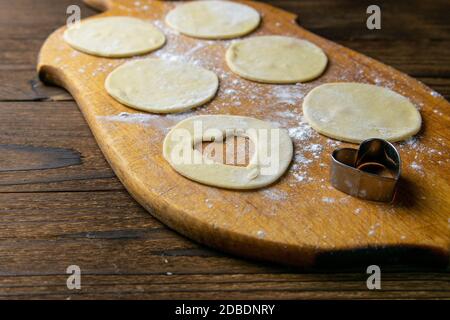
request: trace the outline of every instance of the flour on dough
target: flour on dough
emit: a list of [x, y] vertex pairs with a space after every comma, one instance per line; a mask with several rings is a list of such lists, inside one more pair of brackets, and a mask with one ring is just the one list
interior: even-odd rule
[[146, 58], [127, 62], [117, 68], [109, 74], [105, 82], [106, 91], [113, 97], [120, 102], [130, 107], [137, 109], [154, 113], [170, 113], [184, 111], [204, 104], [212, 99], [215, 95], [218, 89], [219, 81], [215, 73], [197, 66], [183, 62], [162, 60], [161, 59]]
[[226, 52], [226, 60], [228, 65], [233, 72], [246, 79], [266, 83], [277, 83], [281, 84], [303, 82], [311, 80], [321, 75], [325, 69], [327, 64], [327, 58], [325, 54], [319, 47], [308, 41], [290, 37], [282, 36], [259, 36], [246, 39], [233, 43]]
[[389, 89], [373, 85], [357, 83], [329, 83], [317, 87], [310, 91], [305, 98], [303, 105], [304, 116], [308, 123], [317, 131], [329, 137], [349, 142], [358, 143], [370, 138], [381, 138], [393, 142], [403, 140], [416, 134], [421, 129], [421, 117], [419, 112], [407, 98]]
[[260, 16], [258, 12], [251, 7], [241, 4], [225, 1], [211, 0], [213, 1], [197, 1], [179, 5], [166, 16], [166, 23], [174, 29], [186, 35], [198, 38], [211, 39], [228, 39], [238, 37], [249, 33], [258, 27], [260, 20]]
[[[178, 123], [166, 136], [163, 145], [163, 156], [178, 173], [192, 180], [208, 185], [231, 189], [253, 189], [267, 186], [280, 178], [287, 169], [292, 159], [293, 153], [293, 147], [292, 142], [286, 130], [277, 128], [270, 123], [253, 118], [248, 117], [225, 115], [205, 115], [188, 118]], [[236, 136], [247, 137], [253, 142], [255, 151], [246, 167], [226, 165], [212, 161], [194, 147], [203, 141], [210, 141], [211, 136], [215, 137], [214, 141], [221, 141], [223, 142], [226, 137]], [[217, 134], [222, 138], [219, 140]]]
[[118, 16], [113, 17], [95, 18], [86, 20], [67, 29], [64, 34], [64, 39], [69, 45], [78, 50], [89, 54], [106, 57], [127, 57], [147, 53], [157, 49], [163, 46], [165, 42], [165, 35], [149, 23], [137, 18]]

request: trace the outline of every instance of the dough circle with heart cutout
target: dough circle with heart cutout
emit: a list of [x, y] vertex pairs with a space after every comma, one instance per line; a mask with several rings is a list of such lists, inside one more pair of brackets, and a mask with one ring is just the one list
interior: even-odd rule
[[358, 83], [329, 83], [317, 87], [310, 91], [305, 98], [303, 105], [303, 111], [306, 121], [317, 131], [329, 137], [349, 142], [358, 143], [370, 138], [380, 138], [393, 142], [406, 139], [416, 134], [421, 129], [421, 117], [419, 112], [407, 98], [389, 89], [373, 85]]
[[140, 19], [130, 17], [118, 16], [113, 17], [109, 17], [89, 19], [73, 26], [68, 28], [64, 34], [64, 39], [69, 45], [78, 50], [93, 55], [107, 57], [127, 57], [147, 53], [157, 49], [163, 46], [165, 42], [165, 38], [164, 34], [151, 24]]
[[[293, 144], [286, 130], [277, 128], [268, 122], [248, 117], [224, 115], [205, 115], [191, 117], [180, 122], [169, 132], [165, 138], [163, 146], [163, 156], [178, 173], [192, 180], [208, 185], [231, 189], [253, 189], [267, 186], [280, 178], [287, 169], [292, 159], [293, 153]], [[248, 165], [244, 167], [228, 165], [215, 162], [199, 151], [194, 146], [205, 141], [218, 141], [223, 142], [226, 138], [232, 136], [239, 136], [248, 138], [253, 142], [255, 151], [250, 160]]]
[[179, 5], [166, 15], [166, 23], [172, 28], [183, 34], [193, 37], [207, 39], [228, 39], [237, 37], [248, 34], [257, 28], [260, 22], [260, 16], [258, 12], [249, 6], [237, 3], [226, 1], [209, 0], [207, 1], [195, 1]]
[[105, 82], [105, 87], [107, 91], [113, 98], [126, 105], [133, 108], [154, 113], [170, 113], [184, 111], [204, 104], [213, 99], [218, 89], [219, 81], [215, 73], [198, 66], [178, 61], [170, 61], [158, 59], [146, 58], [127, 62], [117, 68], [109, 74]]
[[246, 79], [258, 82], [280, 84], [303, 82], [311, 80], [321, 75], [327, 66], [327, 56], [319, 47], [308, 41], [290, 37], [282, 36], [258, 36], [238, 41], [232, 44], [227, 51], [226, 56], [226, 60], [229, 67], [233, 72]]

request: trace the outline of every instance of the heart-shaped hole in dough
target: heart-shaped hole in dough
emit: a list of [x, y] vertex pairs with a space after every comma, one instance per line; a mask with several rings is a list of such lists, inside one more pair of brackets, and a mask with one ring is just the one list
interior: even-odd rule
[[195, 145], [194, 148], [208, 158], [217, 163], [233, 166], [245, 167], [249, 165], [250, 160], [253, 156], [255, 152], [255, 146], [252, 140], [247, 137], [239, 136], [229, 136], [225, 138], [224, 142], [220, 141], [203, 141]]

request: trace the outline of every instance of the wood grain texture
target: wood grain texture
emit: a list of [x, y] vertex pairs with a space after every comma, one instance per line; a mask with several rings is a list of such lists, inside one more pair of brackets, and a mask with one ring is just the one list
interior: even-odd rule
[[2, 154], [2, 158], [0, 161], [0, 172], [38, 170], [60, 168], [73, 165], [77, 165], [81, 163], [81, 158], [79, 153], [73, 150], [60, 148], [45, 148], [32, 146], [16, 145], [2, 144], [4, 145], [0, 145], [0, 151]]
[[[64, 90], [39, 84], [40, 95], [36, 96], [30, 83], [35, 77], [35, 63], [39, 48], [49, 33], [64, 23], [65, 8], [70, 4], [79, 4], [84, 17], [95, 13], [79, 1], [59, 0], [19, 0], [0, 3], [0, 75], [2, 82], [0, 93], [0, 101], [0, 143], [74, 149], [81, 153], [83, 161], [80, 165], [61, 168], [0, 173], [1, 246], [6, 245], [0, 257], [0, 298], [78, 299], [97, 298], [157, 298], [261, 298], [265, 299], [346, 298], [450, 298], [449, 275], [443, 270], [380, 263], [383, 273], [382, 291], [368, 291], [365, 286], [367, 265], [352, 265], [337, 270], [336, 261], [326, 269], [302, 271], [297, 269], [252, 262], [225, 255], [198, 245], [167, 229], [142, 209], [126, 192], [104, 159], [85, 122], [74, 102], [40, 102], [34, 100], [60, 94], [66, 94]], [[304, 0], [300, 1], [272, 1], [273, 4], [299, 14], [301, 24], [316, 33], [385, 62], [420, 79], [449, 99], [450, 81], [448, 74], [438, 71], [446, 66], [450, 44], [447, 39], [449, 4], [445, 1], [378, 1], [382, 7], [390, 5], [383, 13], [383, 30], [370, 32], [365, 29], [365, 10], [353, 1]], [[83, 289], [77, 292], [67, 290], [65, 270], [69, 261], [87, 269], [82, 279]], [[154, 228], [164, 229], [165, 239], [161, 241], [161, 232], [146, 232]], [[72, 238], [72, 243], [55, 242], [62, 237]], [[324, 14], [323, 10], [333, 4], [333, 14]], [[8, 250], [12, 242], [25, 250]], [[107, 245], [110, 254], [118, 257], [112, 260], [104, 251]], [[420, 14], [414, 9], [422, 5]], [[39, 258], [39, 269], [34, 265]]]
[[[409, 77], [369, 58], [312, 34], [295, 23], [296, 15], [256, 2], [245, 2], [263, 14], [263, 23], [253, 35], [282, 34], [307, 39], [324, 49], [330, 60], [327, 71], [320, 78], [300, 86], [274, 86], [257, 84], [240, 79], [228, 70], [223, 58], [227, 45], [226, 41], [207, 42], [190, 38], [165, 30], [169, 42], [164, 48], [146, 56], [182, 56], [194, 59], [218, 73], [221, 80], [221, 90], [215, 100], [203, 107], [181, 115], [183, 117], [140, 114], [122, 105], [107, 95], [103, 86], [106, 75], [127, 59], [104, 59], [83, 54], [72, 49], [62, 39], [62, 28], [48, 38], [40, 52], [38, 71], [43, 80], [65, 87], [74, 96], [109, 163], [132, 196], [163, 223], [197, 241], [243, 256], [303, 266], [311, 266], [336, 252], [368, 249], [389, 254], [393, 247], [425, 249], [441, 257], [443, 264], [448, 262], [450, 242], [446, 209], [450, 204], [446, 195], [450, 190], [447, 180], [449, 131], [445, 130], [449, 125], [449, 104], [429, 88]], [[390, 205], [367, 202], [345, 196], [327, 186], [329, 153], [333, 150], [327, 137], [315, 135], [306, 142], [302, 139], [294, 141], [298, 156], [311, 162], [307, 167], [295, 159], [291, 170], [278, 182], [263, 190], [245, 192], [231, 191], [200, 185], [184, 178], [173, 171], [161, 155], [161, 145], [168, 128], [186, 117], [201, 114], [229, 114], [250, 116], [280, 123], [285, 127], [296, 130], [301, 114], [292, 91], [300, 93], [301, 97], [319, 84], [338, 81], [353, 81], [379, 84], [390, 88], [410, 98], [421, 110], [425, 125], [420, 135], [420, 147], [434, 150], [434, 154], [404, 144], [400, 146], [404, 163], [403, 176], [396, 202]], [[102, 16], [127, 15], [150, 19], [162, 29], [164, 17], [175, 5], [170, 2], [149, 1], [145, 5], [129, 1], [107, 1], [102, 6], [108, 9]], [[323, 147], [319, 155], [308, 155], [303, 149], [315, 143]], [[279, 113], [297, 113], [297, 117], [286, 119]], [[299, 181], [296, 166], [308, 177]], [[264, 98], [262, 102], [248, 95], [246, 90]], [[235, 92], [231, 97], [226, 95], [225, 87]], [[122, 112], [130, 112], [126, 118], [120, 116]], [[282, 92], [280, 99], [274, 89]], [[413, 170], [412, 163], [421, 170]]]

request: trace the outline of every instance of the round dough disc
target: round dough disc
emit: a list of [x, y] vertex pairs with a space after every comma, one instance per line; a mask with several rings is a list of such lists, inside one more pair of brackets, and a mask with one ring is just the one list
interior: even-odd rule
[[69, 45], [78, 50], [89, 54], [106, 57], [127, 57], [135, 55], [147, 53], [163, 46], [165, 42], [165, 36], [159, 30], [149, 23], [137, 18], [125, 17], [116, 16], [118, 17], [110, 17], [90, 19], [67, 29], [64, 34], [64, 39]]
[[197, 66], [182, 62], [147, 58], [127, 62], [117, 68], [109, 74], [105, 82], [106, 91], [113, 97], [120, 102], [130, 107], [154, 113], [170, 113], [184, 111], [204, 104], [212, 99], [215, 95], [218, 89], [219, 81], [215, 73]]
[[389, 89], [373, 85], [357, 83], [331, 83], [319, 86], [310, 91], [305, 98], [303, 105], [303, 110], [306, 121], [317, 131], [329, 137], [349, 142], [358, 143], [370, 138], [380, 138], [393, 142], [403, 140], [414, 135], [421, 129], [421, 117], [419, 112], [407, 98]]
[[258, 36], [239, 41], [231, 45], [227, 51], [226, 56], [226, 60], [228, 65], [232, 71], [240, 76], [249, 80], [266, 83], [279, 83], [281, 84], [302, 82], [311, 80], [321, 75], [325, 69], [327, 64], [327, 58], [324, 52], [320, 48], [308, 41], [284, 36]]
[[[224, 115], [206, 115], [192, 117], [179, 122], [165, 137], [163, 148], [163, 156], [178, 173], [192, 180], [208, 185], [231, 189], [253, 189], [267, 186], [280, 178], [287, 169], [292, 159], [293, 153], [293, 147], [292, 142], [286, 130], [274, 127], [271, 123], [248, 117]], [[211, 134], [211, 129], [220, 133], [222, 140], [214, 141], [223, 141], [230, 129], [234, 133], [227, 136], [237, 135], [247, 137], [255, 144], [255, 152], [247, 167], [227, 165], [209, 160], [194, 147]], [[179, 161], [185, 156], [185, 152], [190, 152], [187, 161]], [[258, 131], [257, 138], [251, 134], [246, 134], [254, 130]], [[200, 163], [190, 159], [201, 159]], [[267, 140], [263, 138], [266, 133]], [[272, 161], [267, 161], [268, 157]], [[202, 129], [199, 133], [198, 128]], [[198, 137], [195, 137], [196, 131]]]
[[166, 23], [174, 29], [186, 35], [198, 38], [211, 39], [228, 39], [238, 37], [249, 33], [256, 29], [260, 22], [260, 16], [258, 12], [249, 6], [225, 1], [214, 1], [197, 1], [179, 5], [166, 15]]

